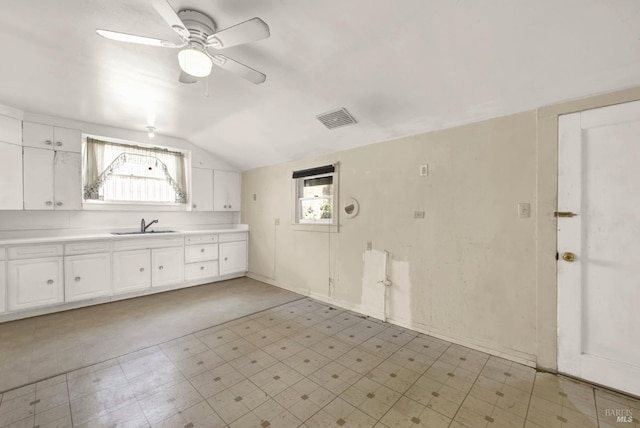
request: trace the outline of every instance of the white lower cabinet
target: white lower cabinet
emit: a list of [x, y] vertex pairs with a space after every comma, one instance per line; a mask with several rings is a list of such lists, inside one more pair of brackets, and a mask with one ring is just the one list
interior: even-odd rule
[[121, 251], [113, 252], [113, 289], [115, 294], [122, 293], [149, 288], [151, 285], [150, 250], [145, 249], [143, 250]]
[[98, 297], [111, 295], [111, 258], [109, 253], [78, 255], [65, 257], [65, 301], [69, 302]]
[[152, 286], [154, 287], [177, 284], [184, 281], [184, 247], [174, 247], [168, 248], [151, 249], [152, 275]]
[[247, 245], [246, 241], [238, 241], [236, 242], [225, 242], [219, 244], [219, 263], [220, 275], [225, 275], [234, 273], [245, 272], [247, 269]]
[[64, 302], [63, 269], [63, 257], [18, 260], [8, 261], [8, 306], [11, 311], [21, 310], [56, 304]]

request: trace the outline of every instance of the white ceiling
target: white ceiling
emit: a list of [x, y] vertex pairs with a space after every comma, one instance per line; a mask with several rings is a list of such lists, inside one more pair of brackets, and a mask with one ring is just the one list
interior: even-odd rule
[[[563, 100], [640, 85], [640, 1], [636, 0], [269, 0], [168, 0], [175, 10], [195, 9], [210, 15], [221, 29], [258, 15], [271, 26], [271, 38], [225, 50], [224, 54], [268, 74], [266, 83], [257, 86], [215, 67], [209, 79], [209, 97], [204, 97], [205, 81], [190, 86], [178, 83], [177, 51], [103, 40], [93, 32], [96, 27], [177, 41], [176, 36], [146, 0], [2, 0], [0, 7], [0, 103], [27, 111], [140, 130], [152, 121], [159, 133], [184, 138], [243, 169], [316, 155], [525, 110]], [[314, 118], [318, 113], [345, 106], [359, 122], [356, 126], [327, 130]]]

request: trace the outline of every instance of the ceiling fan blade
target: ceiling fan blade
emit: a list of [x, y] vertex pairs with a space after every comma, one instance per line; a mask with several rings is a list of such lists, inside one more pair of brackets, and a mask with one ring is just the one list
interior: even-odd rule
[[172, 29], [176, 32], [183, 42], [187, 42], [190, 36], [190, 32], [174, 10], [166, 0], [150, 0], [154, 8], [169, 25]]
[[172, 42], [141, 36], [118, 32], [107, 30], [100, 29], [96, 29], [96, 33], [101, 36], [107, 39], [138, 44], [161, 47], [175, 48], [179, 48], [184, 46], [184, 44], [176, 44]]
[[216, 65], [249, 81], [255, 84], [263, 83], [266, 79], [266, 75], [254, 69], [229, 58], [223, 55], [218, 54], [212, 56], [213, 62]]
[[259, 18], [256, 17], [215, 33], [207, 38], [206, 45], [216, 49], [222, 49], [242, 44], [267, 38], [270, 36], [269, 26]]
[[179, 82], [186, 84], [192, 84], [197, 82], [197, 78], [188, 74], [183, 71], [181, 71], [179, 78]]

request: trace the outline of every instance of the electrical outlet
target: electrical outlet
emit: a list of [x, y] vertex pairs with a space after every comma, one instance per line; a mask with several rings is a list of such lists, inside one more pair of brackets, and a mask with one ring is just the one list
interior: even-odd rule
[[414, 218], [417, 219], [424, 219], [425, 217], [425, 211], [414, 211]]
[[372, 241], [367, 241], [366, 246], [366, 250], [371, 251], [372, 249]]
[[280, 224], [280, 220], [279, 218], [275, 218], [275, 226], [279, 226]]
[[422, 176], [428, 176], [428, 164], [422, 164], [424, 165], [420, 165], [419, 170], [419, 175]]
[[257, 200], [257, 196], [254, 192], [253, 197], [253, 201], [256, 201]]

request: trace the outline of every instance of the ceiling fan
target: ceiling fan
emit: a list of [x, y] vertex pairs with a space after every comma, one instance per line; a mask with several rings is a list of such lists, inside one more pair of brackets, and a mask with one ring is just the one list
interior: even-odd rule
[[141, 36], [101, 29], [96, 29], [97, 34], [105, 38], [118, 41], [161, 47], [179, 49], [178, 60], [181, 71], [179, 81], [183, 83], [195, 83], [198, 77], [207, 77], [211, 72], [213, 64], [235, 74], [255, 84], [263, 83], [266, 79], [266, 75], [254, 69], [221, 54], [211, 54], [207, 49], [212, 48], [218, 50], [263, 39], [269, 37], [270, 33], [268, 25], [259, 18], [253, 18], [217, 32], [215, 24], [211, 18], [200, 12], [192, 10], [182, 10], [176, 13], [166, 0], [151, 0], [152, 5], [160, 15], [177, 34], [180, 39], [179, 43]]

